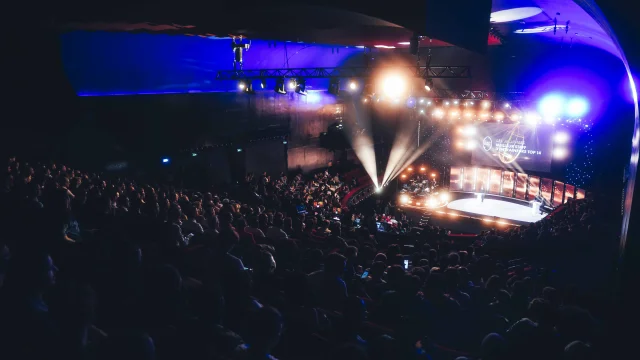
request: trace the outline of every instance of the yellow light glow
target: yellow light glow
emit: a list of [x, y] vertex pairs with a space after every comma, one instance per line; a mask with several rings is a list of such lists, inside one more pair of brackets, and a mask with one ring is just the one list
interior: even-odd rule
[[425, 167], [421, 167], [420, 170], [422, 172], [426, 171], [426, 168]]
[[443, 202], [448, 202], [450, 198], [448, 193], [444, 193], [440, 195], [440, 200]]
[[436, 174], [435, 173], [431, 173], [431, 177], [436, 177]]

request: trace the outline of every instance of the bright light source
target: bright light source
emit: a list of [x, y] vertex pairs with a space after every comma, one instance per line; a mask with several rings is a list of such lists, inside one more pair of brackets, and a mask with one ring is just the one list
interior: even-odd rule
[[467, 136], [471, 136], [476, 134], [477, 131], [475, 127], [473, 126], [468, 126], [463, 129], [463, 133]]
[[464, 113], [464, 117], [469, 119], [473, 117], [474, 115], [473, 111], [469, 110], [466, 110]]
[[449, 106], [450, 104], [450, 102], [449, 101], [445, 101], [444, 104], [445, 106]]
[[238, 87], [240, 90], [244, 90], [246, 87], [246, 85], [244, 81], [240, 81], [242, 82], [239, 82]]
[[450, 117], [452, 118], [456, 118], [460, 116], [460, 112], [457, 110], [452, 110], [450, 113]]
[[401, 195], [400, 198], [400, 202], [403, 204], [407, 204], [409, 201], [409, 196], [405, 195]]
[[458, 100], [454, 100], [453, 103], [454, 105], [458, 105], [459, 103], [459, 101]]
[[431, 173], [431, 177], [436, 177], [436, 174], [435, 173]]
[[554, 136], [554, 142], [558, 144], [564, 144], [568, 142], [569, 140], [569, 134], [565, 132], [557, 132]]
[[417, 202], [416, 205], [419, 206], [422, 204], [419, 202]]
[[411, 167], [407, 168], [407, 171], [413, 171], [413, 169], [414, 168]]
[[490, 114], [488, 112], [484, 111], [482, 112], [481, 112], [479, 117], [483, 120], [487, 120], [489, 118]]
[[510, 108], [511, 106], [508, 102], [503, 105], [505, 109], [506, 108]]
[[426, 171], [426, 168], [425, 167], [421, 167], [420, 170], [422, 172]]
[[434, 198], [432, 197], [428, 200], [427, 204], [429, 207], [433, 207], [432, 208], [437, 206], [437, 200]]
[[537, 114], [533, 112], [530, 112], [525, 115], [525, 121], [529, 124], [536, 124], [539, 122], [540, 118], [541, 117]]
[[352, 92], [353, 91], [357, 90], [358, 86], [356, 82], [355, 81], [351, 81], [349, 84], [349, 88]]
[[431, 91], [433, 87], [433, 80], [430, 78], [426, 78], [424, 87], [427, 92]]
[[166, 163], [165, 164], [170, 162], [170, 159], [168, 158], [163, 158], [162, 161], [162, 163]]
[[366, 98], [363, 98], [363, 102], [366, 103], [368, 102], [368, 98], [364, 97]]
[[450, 197], [448, 193], [442, 193], [440, 196], [440, 200], [443, 202], [448, 202]]
[[290, 82], [289, 80], [288, 86], [290, 90], [295, 90], [296, 86], [296, 84], [295, 80], [291, 80]]
[[558, 116], [562, 113], [564, 107], [565, 101], [564, 97], [560, 95], [556, 94], [549, 94], [542, 98], [538, 105], [538, 110], [543, 117], [548, 118], [554, 118]]
[[242, 149], [241, 148], [237, 148], [237, 152], [242, 152]]
[[437, 118], [441, 118], [444, 117], [445, 114], [443, 110], [439, 108], [437, 108], [433, 111], [432, 115]]
[[375, 191], [377, 193], [381, 193], [382, 189], [379, 187], [377, 187]]
[[566, 158], [568, 153], [566, 148], [560, 147], [558, 147], [553, 150], [553, 155], [554, 159], [561, 160], [565, 158]]
[[383, 91], [387, 96], [396, 97], [396, 98], [400, 96], [405, 92], [406, 84], [405, 80], [399, 76], [395, 75], [394, 76], [390, 76], [385, 79], [383, 83]]
[[568, 103], [566, 109], [567, 114], [571, 117], [579, 117], [584, 115], [588, 112], [589, 106], [588, 102], [582, 98], [572, 98]]
[[424, 109], [420, 109], [420, 114], [424, 114], [425, 113]]
[[496, 112], [495, 114], [494, 112], [494, 119], [498, 121], [502, 121], [503, 120], [505, 116], [504, 113], [500, 112]]
[[192, 152], [192, 157], [196, 157], [197, 155], [198, 154], [194, 152], [193, 154]]
[[424, 103], [424, 99], [420, 99], [419, 102], [420, 104]]
[[464, 148], [465, 146], [464, 142], [460, 141], [459, 140], [456, 144], [457, 147], [460, 148]]
[[491, 105], [490, 101], [486, 100], [485, 100], [480, 104], [482, 104], [482, 108], [487, 109], [491, 106]]
[[466, 144], [466, 148], [467, 150], [471, 150], [475, 149], [476, 145], [476, 142], [473, 140], [469, 140]]
[[284, 145], [288, 144], [288, 141], [284, 140], [283, 143]]
[[519, 121], [521, 118], [522, 117], [520, 113], [513, 113], [513, 115], [512, 113], [510, 117], [511, 119], [511, 120], [515, 121]]
[[406, 179], [407, 175], [406, 174], [402, 174], [401, 177], [402, 179]]

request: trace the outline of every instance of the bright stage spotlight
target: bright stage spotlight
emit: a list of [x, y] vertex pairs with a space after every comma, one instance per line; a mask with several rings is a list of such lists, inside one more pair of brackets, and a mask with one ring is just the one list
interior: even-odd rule
[[444, 104], [445, 106], [449, 106], [450, 104], [450, 102], [449, 101], [445, 101]]
[[433, 116], [439, 119], [443, 118], [445, 114], [445, 113], [442, 109], [438, 108], [436, 108], [432, 113]]
[[461, 115], [460, 114], [459, 110], [454, 110], [456, 109], [452, 110], [449, 114], [449, 116], [453, 119], [457, 118]]
[[476, 134], [477, 130], [474, 126], [468, 126], [464, 128], [463, 129], [463, 134], [467, 136], [472, 136]]
[[557, 132], [554, 136], [554, 138], [553, 139], [556, 144], [566, 144], [569, 140], [569, 134], [565, 132]]
[[295, 83], [295, 92], [301, 95], [307, 95], [306, 88], [306, 83], [304, 79], [298, 79]]
[[196, 157], [198, 154], [194, 152], [193, 154], [192, 152], [192, 157]]
[[424, 114], [425, 113], [424, 109], [420, 109], [419, 113], [420, 111], [420, 114]]
[[427, 202], [427, 206], [433, 208], [437, 206], [437, 200], [432, 197], [430, 198], [429, 198]]
[[436, 173], [431, 173], [431, 177], [435, 178], [436, 177]]
[[516, 112], [517, 113], [512, 113], [510, 116], [511, 120], [514, 121], [518, 122], [522, 117], [522, 115], [520, 113]]
[[454, 105], [458, 105], [459, 104], [459, 100], [454, 100], [453, 103]]
[[267, 85], [266, 82], [266, 80], [265, 79], [261, 79], [260, 82], [261, 89], [265, 89]]
[[403, 204], [407, 204], [409, 201], [409, 196], [405, 195], [401, 195], [400, 198], [400, 202]]
[[563, 96], [556, 94], [549, 94], [541, 99], [538, 105], [538, 110], [543, 117], [547, 119], [551, 118], [555, 118], [561, 114], [564, 108], [565, 100]]
[[168, 158], [163, 158], [162, 161], [163, 164], [168, 164], [170, 161], [170, 159]]
[[494, 118], [495, 120], [500, 122], [503, 121], [505, 116], [504, 113], [500, 112], [496, 112], [495, 114], [494, 112]]
[[408, 171], [410, 172], [414, 170], [413, 169], [412, 167], [408, 167], [407, 170]]
[[350, 91], [354, 91], [358, 89], [358, 85], [357, 82], [352, 80], [353, 81], [350, 81], [349, 85], [349, 89]]
[[402, 174], [401, 177], [402, 179], [406, 179], [407, 175], [406, 174]]
[[393, 75], [386, 78], [383, 83], [383, 92], [388, 96], [397, 98], [401, 96], [405, 92], [406, 88], [406, 83], [404, 79], [397, 75]]
[[588, 112], [589, 106], [587, 100], [582, 98], [572, 98], [568, 103], [566, 109], [566, 113], [571, 117], [580, 117], [584, 115]]
[[440, 200], [445, 203], [449, 201], [450, 197], [448, 193], [442, 193], [440, 196]]
[[426, 171], [426, 167], [422, 166], [424, 167], [420, 167], [420, 172], [425, 172]]
[[430, 78], [426, 78], [425, 81], [425, 85], [424, 87], [427, 92], [431, 91], [433, 87], [433, 80]]
[[241, 80], [238, 84], [238, 88], [243, 91], [244, 91], [247, 86], [247, 83], [243, 80]]
[[534, 112], [528, 112], [525, 116], [525, 121], [529, 124], [537, 124], [540, 120], [540, 116]]
[[380, 187], [376, 187], [375, 193], [376, 192], [377, 193], [381, 193], [382, 192], [382, 188]]
[[468, 119], [469, 119], [473, 118], [474, 114], [474, 112], [470, 110], [466, 110], [464, 113], [464, 117]]
[[490, 108], [491, 104], [490, 101], [486, 100], [485, 100], [483, 101], [482, 101], [481, 105], [483, 109], [487, 109]]
[[475, 149], [476, 145], [476, 142], [473, 140], [469, 140], [466, 144], [466, 148], [467, 150], [471, 150]]
[[506, 109], [510, 108], [511, 106], [508, 102], [506, 103], [502, 106]]
[[297, 86], [296, 80], [293, 80], [293, 79], [288, 82], [288, 86], [289, 90], [295, 90]]
[[460, 141], [459, 140], [456, 144], [457, 147], [460, 148], [464, 148], [465, 146], [464, 142]]
[[558, 147], [553, 150], [553, 158], [559, 160], [561, 160], [567, 157], [568, 152], [566, 148], [562, 147]]

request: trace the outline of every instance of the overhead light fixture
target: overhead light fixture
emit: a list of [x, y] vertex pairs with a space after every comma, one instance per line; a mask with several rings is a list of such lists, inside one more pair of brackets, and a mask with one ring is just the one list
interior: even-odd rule
[[354, 91], [358, 89], [358, 85], [356, 81], [352, 80], [353, 81], [350, 81], [349, 85], [349, 89], [350, 91]]
[[306, 83], [304, 79], [298, 79], [296, 82], [295, 88], [295, 92], [301, 95], [307, 95], [306, 88]]
[[238, 84], [238, 88], [243, 91], [244, 91], [247, 86], [247, 82], [246, 84], [245, 80], [240, 80]]
[[242, 90], [246, 93], [251, 94], [255, 94], [252, 83], [249, 81], [245, 81]]
[[265, 89], [267, 85], [266, 82], [266, 80], [265, 79], [261, 79], [260, 81], [260, 85], [261, 89]]
[[329, 84], [328, 92], [333, 95], [337, 95], [339, 94], [340, 86], [340, 80], [337, 78], [331, 78]]
[[285, 88], [285, 82], [284, 78], [279, 78], [277, 79], [276, 80], [276, 85], [274, 89], [275, 92], [281, 94], [286, 94], [287, 92]]
[[289, 90], [296, 90], [297, 84], [295, 79], [291, 79], [290, 81], [289, 79], [288, 86]]
[[432, 90], [433, 86], [433, 80], [430, 78], [426, 78], [425, 81], [425, 90], [428, 91], [428, 92]]

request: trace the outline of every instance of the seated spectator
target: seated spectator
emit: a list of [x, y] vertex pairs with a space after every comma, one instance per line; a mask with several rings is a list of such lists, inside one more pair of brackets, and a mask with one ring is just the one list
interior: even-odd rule
[[250, 217], [249, 218], [248, 224], [244, 229], [244, 231], [253, 235], [255, 241], [258, 238], [265, 238], [265, 235], [259, 226], [258, 219], [256, 216], [252, 216]]
[[201, 225], [197, 222], [196, 217], [196, 209], [193, 205], [189, 204], [186, 208], [185, 214], [186, 216], [186, 220], [182, 222], [181, 226], [183, 233], [190, 234], [203, 234], [204, 231]]
[[281, 213], [280, 216], [274, 217], [273, 226], [269, 227], [266, 233], [266, 237], [274, 241], [276, 241], [289, 238], [288, 237], [288, 235], [282, 229], [283, 224], [283, 220], [281, 217]]
[[244, 360], [264, 360], [262, 359], [276, 360], [270, 353], [276, 346], [280, 340], [283, 329], [283, 320], [281, 315], [278, 311], [271, 307], [263, 307], [250, 315], [249, 320], [250, 326], [246, 337], [247, 343], [239, 346], [233, 359]]
[[338, 253], [332, 253], [327, 256], [325, 260], [325, 269], [314, 272], [308, 275], [310, 288], [318, 305], [324, 308], [332, 310], [340, 310], [344, 306], [344, 302], [347, 297], [347, 288], [345, 282], [342, 278], [345, 270], [346, 262], [346, 258]]

